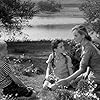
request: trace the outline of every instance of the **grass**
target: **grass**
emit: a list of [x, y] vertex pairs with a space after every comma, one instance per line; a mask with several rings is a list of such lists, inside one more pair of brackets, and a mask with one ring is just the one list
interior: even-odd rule
[[[38, 41], [22, 42], [16, 42], [8, 43], [7, 42], [8, 46], [9, 55], [13, 55], [13, 56], [17, 57], [23, 53], [13, 52], [11, 51], [13, 51], [17, 48], [21, 48], [19, 47], [24, 48], [25, 46], [28, 51], [29, 49], [29, 51], [25, 53], [25, 55], [30, 56], [32, 60], [34, 68], [35, 67], [39, 67], [43, 69], [44, 71], [45, 72], [47, 65], [46, 63], [45, 63], [48, 57], [48, 56], [51, 52], [50, 41], [45, 41], [46, 40], [42, 41]], [[37, 91], [38, 92], [40, 97], [43, 98], [43, 96], [41, 96], [42, 92], [42, 88], [43, 82], [45, 78], [45, 74], [46, 73], [40, 75], [36, 74], [32, 74], [30, 77], [28, 76], [20, 74], [20, 75], [17, 74], [22, 71], [23, 70], [15, 70], [18, 72], [16, 75], [20, 78], [19, 79], [23, 81], [25, 85], [29, 87], [33, 87], [35, 91]], [[54, 92], [48, 91], [47, 90], [46, 99], [44, 100], [59, 100], [55, 98], [55, 96]], [[22, 66], [22, 65], [18, 67], [19, 66], [16, 66], [17, 69], [17, 67], [20, 69], [26, 69], [24, 68], [31, 66], [29, 65], [25, 63], [24, 62], [24, 66]], [[80, 100], [82, 99], [77, 99]], [[88, 99], [83, 99], [86, 100]], [[66, 45], [65, 47], [67, 47]], [[72, 100], [71, 98], [70, 100]], [[35, 52], [32, 52], [33, 51]]]

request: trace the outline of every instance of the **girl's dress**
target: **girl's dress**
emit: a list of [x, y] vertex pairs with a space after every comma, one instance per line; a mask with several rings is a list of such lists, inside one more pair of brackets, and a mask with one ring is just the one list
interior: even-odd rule
[[[53, 54], [50, 54], [50, 56], [49, 56], [48, 60], [46, 61], [46, 63], [51, 63], [52, 62], [53, 63], [52, 65], [54, 66], [50, 66], [53, 67], [54, 73], [56, 77], [58, 77], [60, 79], [68, 77], [70, 75], [73, 73], [71, 69], [72, 69], [73, 66], [71, 62], [71, 58], [68, 55], [63, 54], [64, 56], [60, 57], [60, 59], [56, 59]], [[52, 62], [53, 59], [55, 60]], [[65, 56], [66, 56], [66, 57]]]

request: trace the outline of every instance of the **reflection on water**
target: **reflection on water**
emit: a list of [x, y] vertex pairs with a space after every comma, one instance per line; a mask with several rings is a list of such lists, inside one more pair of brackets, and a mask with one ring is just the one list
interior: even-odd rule
[[[50, 27], [45, 26], [47, 27], [40, 26], [42, 27], [25, 28], [23, 31], [24, 31], [24, 32], [29, 34], [31, 40], [37, 40], [48, 39], [46, 40], [50, 39], [54, 39], [57, 38], [66, 40], [68, 38], [73, 38], [71, 32], [71, 30], [70, 31], [71, 28], [70, 26], [70, 29], [69, 29], [65, 27], [67, 25], [63, 26], [65, 25], [62, 26], [59, 28], [56, 26], [52, 28], [52, 26]], [[61, 28], [62, 27], [64, 28]]]
[[60, 24], [72, 24], [81, 23], [85, 20], [82, 18], [75, 18], [61, 17], [34, 17], [30, 22], [30, 23], [32, 26], [41, 25], [50, 25], [57, 24], [55, 25]]
[[66, 40], [67, 39], [72, 39], [73, 37], [72, 33], [71, 32], [72, 27], [76, 25], [74, 24], [79, 24], [84, 22], [85, 21], [81, 18], [71, 18], [61, 17], [57, 17], [53, 18], [53, 17], [48, 18], [44, 17], [34, 17], [32, 21], [30, 21], [30, 26], [32, 27], [25, 27], [23, 30], [23, 32], [29, 34], [29, 38], [32, 40], [36, 40], [47, 39], [47, 40], [49, 39], [53, 39], [57, 38]]

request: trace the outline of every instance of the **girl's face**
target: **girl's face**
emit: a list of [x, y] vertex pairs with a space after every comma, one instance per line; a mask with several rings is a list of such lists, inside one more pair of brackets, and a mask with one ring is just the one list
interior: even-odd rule
[[65, 51], [64, 44], [62, 41], [61, 43], [59, 43], [57, 48], [56, 51], [60, 53], [63, 53]]
[[73, 33], [75, 42], [80, 43], [81, 43], [84, 37], [84, 35], [79, 34], [77, 30], [74, 30]]

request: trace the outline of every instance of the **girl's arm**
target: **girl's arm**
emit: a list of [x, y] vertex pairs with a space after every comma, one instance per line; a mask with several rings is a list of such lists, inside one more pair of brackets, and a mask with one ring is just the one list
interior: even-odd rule
[[70, 57], [68, 56], [67, 55], [68, 61], [68, 66], [69, 74], [72, 75], [73, 73], [73, 68], [72, 70], [73, 66], [72, 61]]
[[48, 79], [50, 73], [50, 69], [52, 64], [50, 63], [49, 62], [47, 67], [45, 79], [49, 80]]
[[51, 63], [53, 56], [52, 58], [52, 54], [50, 54], [47, 61], [46, 62], [48, 65], [46, 70], [46, 74], [45, 79], [49, 80], [48, 79], [50, 74], [50, 72], [52, 68], [52, 63]]

